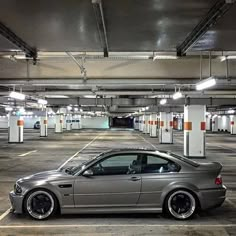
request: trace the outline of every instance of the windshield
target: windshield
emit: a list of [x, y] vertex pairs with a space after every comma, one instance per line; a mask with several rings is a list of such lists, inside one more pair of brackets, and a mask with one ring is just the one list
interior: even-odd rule
[[85, 168], [85, 167], [91, 163], [96, 159], [103, 155], [104, 154], [100, 154], [100, 155], [93, 157], [90, 159], [84, 162], [77, 166], [71, 166], [65, 169], [65, 171], [67, 174], [74, 175]]
[[194, 161], [184, 157], [176, 154], [174, 153], [167, 153], [170, 155], [180, 160], [185, 162], [186, 163], [191, 165], [195, 167], [198, 167], [199, 165], [200, 164]]

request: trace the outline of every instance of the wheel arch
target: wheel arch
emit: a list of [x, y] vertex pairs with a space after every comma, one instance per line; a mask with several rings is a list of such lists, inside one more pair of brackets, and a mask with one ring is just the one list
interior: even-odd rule
[[162, 192], [161, 199], [161, 204], [163, 212], [165, 208], [165, 206], [164, 208], [167, 199], [169, 195], [176, 191], [177, 191], [181, 190], [186, 191], [190, 193], [194, 196], [195, 199], [197, 204], [197, 208], [201, 209], [201, 204], [198, 193], [199, 192], [197, 187], [191, 184], [186, 184], [180, 184], [172, 186], [167, 186], [167, 188]]
[[56, 193], [50, 189], [46, 187], [42, 186], [38, 187], [36, 187], [29, 190], [24, 196], [22, 203], [22, 209], [24, 213], [25, 211], [25, 202], [28, 196], [32, 193], [36, 191], [45, 191], [51, 194], [52, 194], [56, 201], [57, 206], [57, 210], [60, 214], [61, 207], [59, 206], [61, 206], [60, 201]]

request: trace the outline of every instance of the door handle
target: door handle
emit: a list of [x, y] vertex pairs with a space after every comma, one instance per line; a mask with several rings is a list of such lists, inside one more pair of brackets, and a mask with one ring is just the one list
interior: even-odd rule
[[134, 176], [129, 179], [132, 181], [137, 181], [141, 180], [141, 177]]

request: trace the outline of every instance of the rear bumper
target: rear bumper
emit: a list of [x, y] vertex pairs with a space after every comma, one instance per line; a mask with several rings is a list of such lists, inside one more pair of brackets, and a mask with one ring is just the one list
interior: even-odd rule
[[226, 196], [226, 187], [224, 186], [221, 187], [223, 188], [215, 189], [201, 190], [199, 196], [200, 203], [201, 205], [201, 209], [203, 210], [218, 207], [222, 205], [225, 200]]
[[13, 192], [15, 191], [11, 191], [9, 195], [10, 201], [12, 206], [12, 210], [14, 213], [18, 213], [19, 214], [23, 213], [23, 196], [21, 195], [17, 195]]

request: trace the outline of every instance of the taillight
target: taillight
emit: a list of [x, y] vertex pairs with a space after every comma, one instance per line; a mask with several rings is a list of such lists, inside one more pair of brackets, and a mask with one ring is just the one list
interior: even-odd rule
[[215, 180], [215, 184], [217, 185], [221, 185], [222, 183], [222, 179], [221, 175], [218, 175]]

